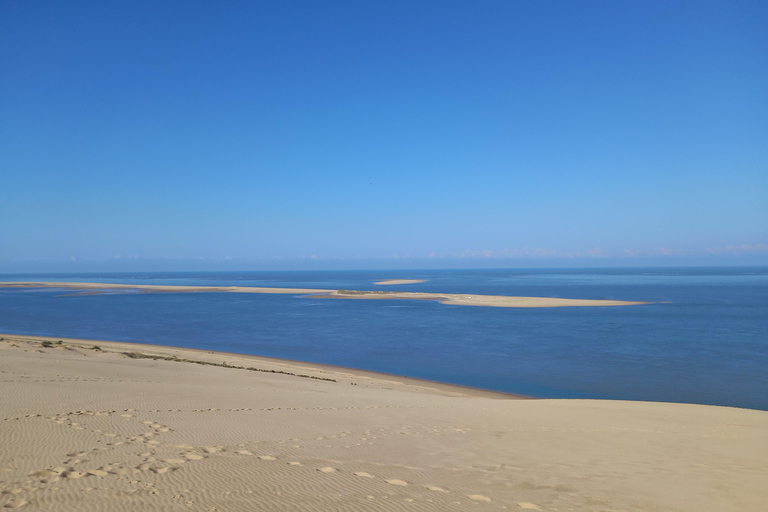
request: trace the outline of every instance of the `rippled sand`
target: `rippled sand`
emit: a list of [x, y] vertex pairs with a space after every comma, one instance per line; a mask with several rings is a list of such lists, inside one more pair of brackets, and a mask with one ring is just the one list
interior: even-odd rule
[[0, 335], [0, 506], [34, 511], [157, 511], [180, 510], [217, 511], [287, 510], [434, 511], [499, 510], [762, 511], [768, 501], [768, 412], [696, 405], [586, 400], [515, 400], [503, 395], [343, 369], [205, 351], [106, 342]]

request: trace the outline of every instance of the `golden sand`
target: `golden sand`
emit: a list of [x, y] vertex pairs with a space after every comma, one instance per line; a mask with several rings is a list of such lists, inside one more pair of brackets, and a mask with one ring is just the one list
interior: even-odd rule
[[447, 511], [528, 509], [550, 511], [762, 511], [768, 501], [768, 412], [697, 405], [589, 400], [519, 400], [474, 396], [471, 391], [363, 372], [239, 355], [155, 346], [24, 336], [0, 335], [0, 506], [32, 511], [157, 511], [180, 510], [219, 511], [287, 510], [310, 511]]

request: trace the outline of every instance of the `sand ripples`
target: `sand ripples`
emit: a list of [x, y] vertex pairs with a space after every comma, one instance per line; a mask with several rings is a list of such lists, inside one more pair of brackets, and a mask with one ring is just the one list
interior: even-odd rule
[[[217, 503], [269, 503], [270, 510], [316, 510], [332, 506], [336, 510], [427, 510], [442, 500], [427, 495], [450, 495], [449, 489], [427, 484], [418, 471], [399, 465], [380, 464], [372, 470], [368, 463], [363, 471], [354, 461], [317, 458], [319, 452], [347, 449], [390, 436], [441, 433], [441, 429], [415, 429], [409, 427], [349, 430], [308, 438], [288, 438], [270, 442], [254, 441], [228, 445], [210, 444], [201, 446], [167, 441], [163, 437], [183, 432], [183, 422], [177, 426], [146, 418], [148, 411], [130, 410], [79, 410], [45, 415], [37, 414], [5, 419], [4, 439], [24, 451], [34, 449], [27, 430], [56, 430], [57, 437], [80, 448], [60, 450], [50, 466], [33, 469], [20, 477], [13, 468], [3, 472], [5, 508], [62, 509], [60, 504], [83, 501], [85, 494], [120, 496], [120, 504], [148, 500], [152, 507], [175, 503], [212, 508]], [[235, 413], [247, 413], [256, 418], [267, 411], [277, 411], [281, 408], [246, 409], [221, 411], [212, 409], [187, 412], [193, 416], [202, 412], [221, 415], [223, 420]], [[442, 510], [451, 510], [468, 500], [491, 501], [480, 495], [466, 493], [461, 500], [441, 503]], [[337, 407], [315, 407], [301, 410], [341, 410]], [[79, 510], [98, 510], [98, 505], [86, 506]], [[184, 410], [165, 410], [167, 417]]]
[[[765, 425], [760, 412], [690, 407], [685, 417], [672, 404], [611, 404], [571, 402], [509, 401], [433, 396], [389, 388], [384, 380], [369, 388], [322, 381], [165, 361], [127, 359], [117, 354], [56, 350], [41, 354], [18, 342], [16, 346], [0, 343], [0, 373], [4, 392], [0, 410], [0, 507], [18, 510], [108, 512], [187, 510], [211, 512], [268, 510], [305, 511], [400, 511], [664, 509], [645, 495], [652, 487], [632, 488], [631, 478], [674, 480], [689, 470], [716, 477], [713, 486], [728, 475], [695, 465], [703, 447], [717, 451], [717, 463], [740, 477], [727, 479], [728, 485], [760, 492], [765, 458], [744, 446], [760, 446]], [[615, 488], [622, 489], [607, 500], [600, 500]], [[623, 450], [621, 460], [612, 452], [615, 446]], [[639, 500], [636, 507], [623, 496]], [[670, 427], [670, 414], [679, 418]], [[742, 451], [719, 449], [731, 445]]]

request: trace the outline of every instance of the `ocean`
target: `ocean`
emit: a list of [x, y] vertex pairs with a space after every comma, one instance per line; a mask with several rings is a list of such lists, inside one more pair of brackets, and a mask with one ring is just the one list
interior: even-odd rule
[[[524, 309], [441, 305], [433, 301], [393, 300], [335, 300], [288, 295], [209, 293], [116, 293], [89, 296], [59, 289], [0, 289], [0, 333], [124, 341], [241, 353], [349, 367], [544, 398], [591, 398], [696, 403], [768, 410], [768, 267], [723, 268], [526, 269], [399, 271], [180, 272], [100, 274], [0, 275], [0, 281], [76, 281], [105, 283], [283, 287], [434, 292], [645, 301], [653, 304], [631, 306]], [[373, 285], [381, 279], [427, 279], [424, 283], [393, 286]]]

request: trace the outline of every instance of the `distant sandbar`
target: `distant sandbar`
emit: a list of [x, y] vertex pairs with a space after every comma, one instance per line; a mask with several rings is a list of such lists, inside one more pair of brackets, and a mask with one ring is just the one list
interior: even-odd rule
[[427, 282], [423, 279], [390, 279], [388, 280], [384, 280], [373, 283], [379, 285], [394, 285], [413, 284]]
[[288, 288], [250, 287], [232, 286], [228, 287], [218, 286], [183, 286], [66, 282], [0, 282], [0, 288], [59, 288], [84, 291], [91, 294], [133, 291], [148, 293], [178, 293], [201, 292], [290, 294], [310, 295], [316, 298], [355, 299], [394, 299], [417, 300], [435, 300], [443, 304], [452, 305], [522, 308], [579, 307], [612, 306], [623, 306], [649, 304], [648, 302], [540, 297], [525, 297], [490, 295], [409, 292]]

